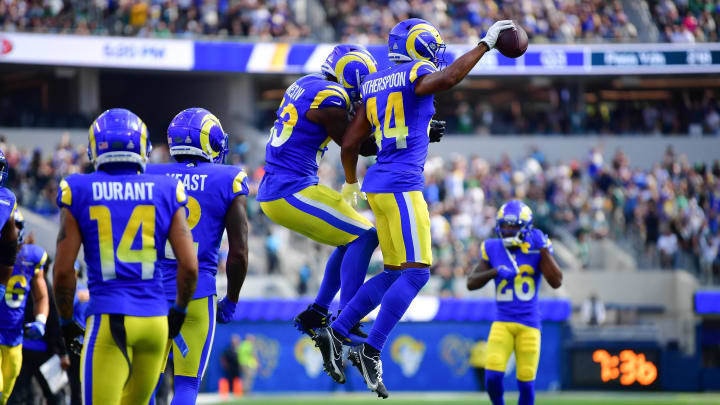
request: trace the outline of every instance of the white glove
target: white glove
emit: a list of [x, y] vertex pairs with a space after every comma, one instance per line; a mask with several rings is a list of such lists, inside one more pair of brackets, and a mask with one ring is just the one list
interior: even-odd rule
[[357, 206], [357, 202], [358, 196], [364, 200], [366, 200], [365, 194], [361, 190], [359, 182], [351, 183], [346, 183], [342, 186], [341, 193], [343, 198], [346, 202], [352, 206]]
[[484, 42], [490, 50], [494, 48], [500, 33], [501, 32], [508, 29], [515, 28], [514, 23], [510, 20], [501, 20], [494, 23], [487, 32], [485, 36], [479, 41], [482, 43]]

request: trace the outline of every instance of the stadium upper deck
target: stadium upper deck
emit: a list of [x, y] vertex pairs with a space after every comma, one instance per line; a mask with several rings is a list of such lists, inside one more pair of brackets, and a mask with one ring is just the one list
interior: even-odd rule
[[24, 0], [5, 0], [0, 3], [0, 25], [3, 31], [15, 31], [151, 37], [164, 38], [174, 36], [195, 38], [205, 36], [231, 37], [264, 40], [278, 39], [288, 41], [313, 40], [370, 43], [384, 42], [386, 33], [398, 21], [411, 17], [425, 18], [438, 25], [447, 42], [476, 43], [493, 21], [512, 17], [524, 27], [533, 43], [608, 42], [635, 42], [639, 41], [690, 42], [717, 41], [720, 22], [720, 2], [709, 0], [650, 0], [637, 2], [614, 0], [448, 0], [385, 0], [377, 1], [355, 0], [264, 0], [103, 0], [87, 2]]

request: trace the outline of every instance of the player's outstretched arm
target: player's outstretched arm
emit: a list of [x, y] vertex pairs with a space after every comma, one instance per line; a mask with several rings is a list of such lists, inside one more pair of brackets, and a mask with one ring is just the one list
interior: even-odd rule
[[456, 85], [465, 78], [486, 52], [494, 48], [496, 42], [500, 32], [514, 27], [512, 20], [502, 20], [494, 23], [488, 31], [485, 37], [481, 40], [477, 46], [457, 59], [445, 69], [418, 78], [415, 87], [415, 94], [421, 96], [433, 94], [443, 91], [448, 90]]
[[481, 261], [475, 268], [468, 277], [467, 282], [467, 287], [470, 291], [479, 289], [486, 285], [490, 280], [494, 279], [497, 275], [497, 269], [491, 268], [489, 264], [483, 261]]
[[198, 263], [192, 239], [192, 235], [187, 224], [185, 209], [184, 207], [180, 207], [173, 216], [168, 236], [171, 245], [177, 261], [177, 293], [175, 305], [182, 309], [186, 308], [191, 299], [195, 291], [198, 274]]
[[[68, 320], [72, 319], [73, 315], [73, 305], [76, 286], [76, 277], [74, 267], [75, 261], [82, 242], [81, 233], [77, 221], [67, 208], [63, 207], [61, 210], [61, 223], [57, 238], [55, 265], [54, 268], [54, 282], [53, 282], [55, 298], [59, 313], [61, 319]], [[65, 342], [69, 345], [71, 342]]]
[[359, 107], [355, 116], [349, 125], [342, 139], [341, 158], [345, 173], [346, 183], [349, 184], [358, 183], [356, 170], [358, 158], [361, 149], [369, 137], [371, 129], [370, 124], [366, 117], [366, 109], [364, 104]]
[[247, 274], [248, 264], [248, 221], [246, 209], [247, 204], [245, 195], [239, 195], [234, 198], [225, 218], [225, 224], [228, 238], [229, 248], [226, 267], [226, 271], [228, 283], [227, 292], [227, 296], [232, 302], [237, 303], [241, 289]]
[[562, 284], [563, 275], [556, 261], [553, 256], [550, 252], [549, 248], [545, 247], [540, 249], [541, 258], [540, 263], [540, 268], [545, 278], [548, 282], [551, 287], [555, 289], [559, 288]]
[[8, 219], [0, 232], [1, 233], [0, 242], [0, 285], [6, 285], [12, 272], [18, 250], [17, 231], [13, 215], [10, 215]]

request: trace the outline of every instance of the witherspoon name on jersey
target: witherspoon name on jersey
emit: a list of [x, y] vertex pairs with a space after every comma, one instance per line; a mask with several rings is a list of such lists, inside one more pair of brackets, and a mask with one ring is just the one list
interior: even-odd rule
[[397, 72], [390, 75], [367, 81], [363, 85], [363, 93], [376, 93], [384, 90], [388, 88], [398, 87], [402, 87], [406, 86], [406, 78], [407, 74], [406, 70], [401, 72]]

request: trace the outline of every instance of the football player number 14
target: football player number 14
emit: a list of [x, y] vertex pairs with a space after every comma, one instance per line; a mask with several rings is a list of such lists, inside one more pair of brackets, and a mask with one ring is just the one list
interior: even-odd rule
[[[90, 219], [97, 222], [100, 257], [103, 280], [111, 280], [116, 278], [115, 257], [119, 262], [130, 263], [141, 263], [142, 269], [141, 279], [153, 279], [155, 264], [157, 256], [154, 237], [155, 232], [155, 207], [151, 205], [139, 205], [134, 208], [126, 225], [116, 251], [114, 244], [111, 213], [108, 207], [103, 205], [89, 206]], [[132, 245], [142, 227], [141, 244], [140, 249], [133, 249]]]
[[403, 149], [407, 147], [408, 128], [405, 124], [404, 109], [402, 92], [398, 91], [389, 94], [387, 100], [384, 117], [384, 121], [382, 125], [380, 124], [376, 97], [372, 97], [367, 100], [366, 109], [366, 115], [368, 120], [372, 125], [374, 129], [374, 135], [378, 150], [382, 150], [382, 139], [395, 139], [396, 149]]

